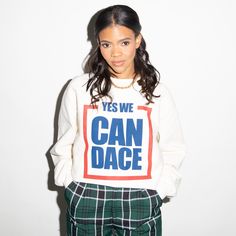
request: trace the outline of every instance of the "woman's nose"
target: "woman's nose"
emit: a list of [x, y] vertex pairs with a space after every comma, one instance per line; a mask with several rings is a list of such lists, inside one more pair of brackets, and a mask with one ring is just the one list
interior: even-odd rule
[[114, 57], [120, 56], [122, 54], [121, 49], [117, 46], [113, 46], [112, 49], [111, 56]]

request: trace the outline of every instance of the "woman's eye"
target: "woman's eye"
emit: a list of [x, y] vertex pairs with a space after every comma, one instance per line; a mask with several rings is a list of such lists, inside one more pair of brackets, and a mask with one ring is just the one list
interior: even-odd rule
[[108, 48], [110, 45], [107, 43], [101, 43], [101, 46], [104, 48]]
[[123, 42], [122, 43], [123, 46], [127, 46], [131, 43], [129, 41], [125, 41]]

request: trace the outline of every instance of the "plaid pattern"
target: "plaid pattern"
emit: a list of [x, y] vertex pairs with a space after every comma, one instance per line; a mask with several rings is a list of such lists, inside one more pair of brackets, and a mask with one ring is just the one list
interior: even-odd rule
[[67, 232], [68, 236], [109, 236], [113, 235], [132, 236], [161, 236], [161, 212], [160, 207], [162, 203], [157, 191], [148, 189], [124, 188], [111, 187], [100, 185], [77, 182], [73, 181], [65, 190], [65, 198], [68, 204], [67, 219]]

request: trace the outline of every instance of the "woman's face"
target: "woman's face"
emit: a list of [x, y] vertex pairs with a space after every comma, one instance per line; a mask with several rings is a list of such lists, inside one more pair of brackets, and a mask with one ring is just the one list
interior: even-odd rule
[[136, 53], [136, 49], [140, 46], [141, 40], [141, 35], [135, 37], [134, 32], [130, 29], [124, 26], [116, 25], [112, 25], [100, 31], [99, 36], [100, 50], [103, 57], [106, 61], [110, 67], [110, 71], [114, 73], [118, 78], [129, 78], [133, 77], [134, 73], [134, 58]]

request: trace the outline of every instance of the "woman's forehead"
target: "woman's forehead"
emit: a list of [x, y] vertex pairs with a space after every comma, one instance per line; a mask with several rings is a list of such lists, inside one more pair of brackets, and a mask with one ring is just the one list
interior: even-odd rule
[[135, 36], [134, 32], [130, 29], [128, 27], [115, 24], [113, 24], [109, 26], [100, 31], [99, 36], [100, 40], [108, 40], [106, 41], [113, 40], [117, 41], [121, 40], [125, 38], [129, 38], [131, 39], [135, 38]]

